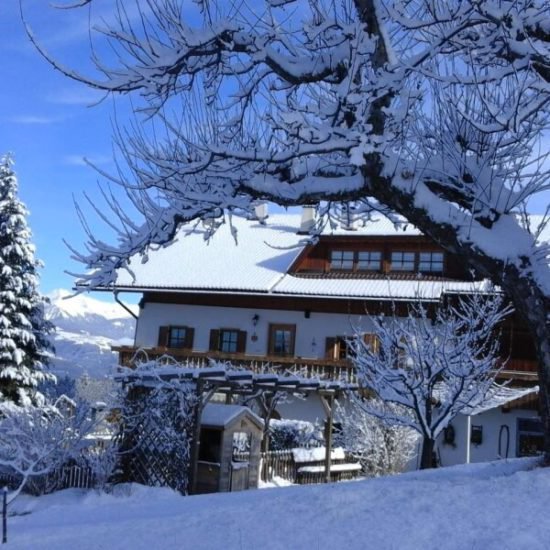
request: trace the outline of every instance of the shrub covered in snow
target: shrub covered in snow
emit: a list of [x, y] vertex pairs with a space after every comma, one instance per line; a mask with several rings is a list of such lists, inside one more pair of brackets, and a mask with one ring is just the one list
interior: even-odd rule
[[70, 465], [89, 469], [89, 475], [101, 485], [107, 480], [114, 465], [115, 449], [108, 437], [101, 447], [96, 445], [94, 437], [98, 424], [87, 405], [78, 406], [74, 401], [62, 397], [56, 403], [39, 407], [32, 406], [22, 407], [4, 403], [0, 408], [0, 476], [10, 483], [13, 490], [12, 500], [24, 489], [36, 494], [44, 494], [62, 487], [64, 482], [63, 469]]
[[[403, 472], [409, 462], [417, 452], [419, 438], [417, 432], [410, 428], [387, 423], [383, 420], [368, 413], [362, 406], [359, 398], [353, 398], [344, 406], [337, 404], [337, 415], [339, 423], [339, 428], [335, 433], [335, 444], [344, 447], [345, 451], [361, 464], [364, 474], [371, 476], [379, 476]], [[386, 407], [390, 409], [396, 409], [397, 405], [378, 403], [379, 408]]]
[[270, 447], [273, 450], [278, 450], [291, 449], [301, 447], [316, 446], [321, 444], [323, 440], [321, 431], [319, 426], [310, 422], [298, 420], [284, 419], [286, 420], [271, 420], [269, 429]]

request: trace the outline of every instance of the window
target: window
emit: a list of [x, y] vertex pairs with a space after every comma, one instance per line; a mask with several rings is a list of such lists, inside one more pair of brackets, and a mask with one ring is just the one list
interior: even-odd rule
[[330, 265], [331, 269], [340, 270], [352, 270], [354, 263], [354, 251], [350, 251], [332, 250], [331, 253], [331, 263]]
[[400, 251], [396, 252], [391, 252], [391, 271], [414, 271], [415, 267], [415, 252], [407, 252]]
[[186, 340], [186, 327], [169, 327], [168, 346], [170, 348], [184, 348]]
[[185, 349], [192, 349], [193, 345], [194, 331], [193, 327], [183, 326], [160, 326], [159, 331], [158, 346], [163, 347]]
[[209, 347], [210, 351], [213, 351], [225, 353], [245, 353], [247, 335], [246, 331], [242, 331], [237, 329], [227, 328], [222, 328], [220, 329], [214, 329], [210, 331], [210, 343]]
[[326, 338], [325, 353], [325, 357], [328, 359], [334, 359], [339, 360], [348, 358], [350, 354], [350, 347], [348, 343], [348, 338], [343, 336], [336, 337], [330, 337]]
[[295, 335], [296, 329], [295, 325], [270, 324], [269, 329], [269, 354], [277, 356], [290, 356], [294, 355]]
[[380, 339], [376, 334], [372, 333], [364, 333], [363, 336], [363, 340], [369, 349], [374, 355], [380, 353]]
[[543, 451], [543, 428], [541, 420], [537, 418], [528, 419], [526, 418], [520, 418], [517, 422], [517, 457], [541, 455]]
[[220, 336], [219, 351], [227, 353], [236, 353], [238, 349], [238, 330], [226, 330], [222, 329], [220, 332]]
[[443, 273], [443, 252], [421, 252], [419, 255], [419, 272], [430, 272]]
[[379, 251], [361, 251], [357, 253], [357, 270], [366, 271], [379, 271], [381, 268], [381, 263], [382, 253]]

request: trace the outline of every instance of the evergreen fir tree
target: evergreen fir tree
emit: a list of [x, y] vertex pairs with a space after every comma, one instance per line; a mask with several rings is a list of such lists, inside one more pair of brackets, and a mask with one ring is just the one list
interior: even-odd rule
[[9, 157], [0, 159], [0, 402], [9, 401], [22, 406], [40, 403], [42, 396], [36, 389], [38, 384], [54, 377], [45, 371], [50, 345], [47, 336], [53, 327], [44, 317], [44, 299], [38, 291], [38, 269], [42, 264], [34, 258], [35, 247], [30, 243], [31, 233], [27, 225], [26, 219], [28, 212], [25, 206], [18, 198], [18, 183]]

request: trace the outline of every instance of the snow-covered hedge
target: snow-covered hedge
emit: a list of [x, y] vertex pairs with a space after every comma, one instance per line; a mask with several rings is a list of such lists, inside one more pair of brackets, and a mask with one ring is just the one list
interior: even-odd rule
[[286, 420], [271, 420], [269, 429], [270, 447], [273, 450], [278, 450], [291, 449], [300, 447], [317, 446], [321, 444], [323, 440], [320, 428], [315, 424], [305, 421], [284, 419]]

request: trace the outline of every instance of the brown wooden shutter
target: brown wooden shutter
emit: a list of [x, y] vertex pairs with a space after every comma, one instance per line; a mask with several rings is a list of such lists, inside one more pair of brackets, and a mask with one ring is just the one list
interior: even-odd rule
[[187, 349], [193, 349], [194, 335], [194, 328], [192, 327], [186, 327], [185, 339], [184, 348]]
[[237, 353], [245, 353], [246, 349], [247, 333], [246, 331], [240, 331], [238, 332], [237, 343]]
[[367, 344], [369, 348], [372, 353], [377, 354], [380, 352], [380, 341], [377, 335], [373, 333], [365, 333], [363, 336], [364, 343]]
[[337, 339], [334, 337], [327, 337], [325, 341], [325, 358], [329, 359], [333, 359], [336, 358], [336, 343]]
[[218, 329], [212, 329], [210, 332], [209, 350], [212, 351], [219, 351], [220, 344], [219, 340], [220, 332]]
[[161, 347], [167, 347], [168, 343], [170, 328], [169, 326], [160, 326], [159, 329], [158, 346]]

